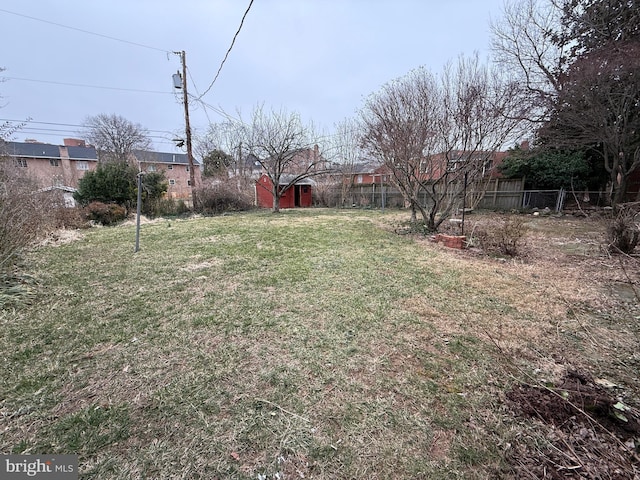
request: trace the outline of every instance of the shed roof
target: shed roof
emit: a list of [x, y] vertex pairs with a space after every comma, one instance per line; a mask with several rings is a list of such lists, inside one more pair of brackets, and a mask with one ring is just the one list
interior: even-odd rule
[[294, 182], [297, 176], [298, 175], [292, 174], [287, 174], [285, 173], [280, 175], [280, 185], [286, 185], [290, 184], [299, 185], [308, 185], [315, 186], [316, 182], [312, 178], [308, 177], [300, 179]]

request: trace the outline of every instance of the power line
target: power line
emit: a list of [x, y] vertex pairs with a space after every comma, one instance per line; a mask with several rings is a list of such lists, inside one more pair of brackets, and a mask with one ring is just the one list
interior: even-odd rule
[[[30, 124], [37, 124], [57, 126], [62, 126], [82, 128], [84, 127], [84, 125], [78, 124], [74, 124], [55, 122], [48, 122], [29, 120], [20, 120], [12, 119], [0, 118], [0, 122], [24, 123], [25, 125]], [[166, 130], [162, 130], [144, 129], [150, 132], [161, 133], [170, 134], [168, 135], [173, 135], [173, 132]]]
[[121, 39], [114, 37], [89, 31], [50, 21], [19, 13], [0, 8], [0, 12], [2, 12], [36, 21], [76, 31], [83, 33], [100, 37], [123, 43], [157, 51], [169, 54], [170, 51], [143, 44]]
[[241, 119], [234, 117], [226, 112], [220, 108], [214, 106], [200, 99], [201, 98], [192, 97], [194, 101], [196, 101], [202, 105], [206, 110], [207, 108], [230, 121], [236, 123], [245, 124]]
[[234, 36], [232, 40], [231, 44], [226, 53], [223, 59], [213, 80], [209, 86], [202, 95], [198, 96], [198, 101], [209, 92], [217, 80], [224, 65], [233, 47], [237, 37], [241, 30], [245, 19], [251, 8], [254, 0], [250, 0], [250, 2], [241, 20], [239, 27]]
[[156, 91], [137, 89], [124, 88], [116, 87], [100, 86], [84, 84], [79, 84], [45, 80], [32, 79], [16, 77], [5, 76], [1, 79], [23, 81], [41, 83], [65, 86], [100, 89], [112, 90], [119, 91], [125, 91], [139, 93], [166, 94], [172, 94], [171, 92], [161, 91]]
[[[195, 91], [198, 96], [197, 100], [201, 97], [190, 70], [191, 69], [187, 68], [187, 72]], [[204, 111], [205, 115], [210, 125], [212, 123], [207, 111], [206, 107], [205, 106]]]

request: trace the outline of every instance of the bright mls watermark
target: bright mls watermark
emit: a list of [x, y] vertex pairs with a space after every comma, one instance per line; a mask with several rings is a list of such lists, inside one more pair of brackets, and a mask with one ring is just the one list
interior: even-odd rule
[[57, 480], [78, 480], [78, 455], [0, 455], [0, 480], [36, 479]]

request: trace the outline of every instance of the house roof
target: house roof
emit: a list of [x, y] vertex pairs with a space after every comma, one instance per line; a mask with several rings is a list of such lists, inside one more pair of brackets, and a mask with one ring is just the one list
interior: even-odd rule
[[38, 158], [53, 159], [57, 159], [61, 158], [59, 146], [55, 145], [36, 143], [6, 142], [4, 149], [7, 155], [14, 157]]
[[61, 148], [67, 148], [68, 155], [71, 160], [90, 160], [97, 161], [97, 154], [94, 147], [69, 146], [65, 147], [51, 144], [24, 142], [7, 142], [3, 147], [4, 152], [11, 157], [25, 158], [62, 159]]
[[[137, 150], [133, 152], [137, 160], [141, 162], [150, 163], [176, 164], [183, 165], [189, 165], [187, 154], [173, 153]], [[194, 164], [198, 165], [201, 163], [194, 158]]]
[[70, 146], [66, 146], [70, 160], [97, 160], [97, 153], [94, 147]]

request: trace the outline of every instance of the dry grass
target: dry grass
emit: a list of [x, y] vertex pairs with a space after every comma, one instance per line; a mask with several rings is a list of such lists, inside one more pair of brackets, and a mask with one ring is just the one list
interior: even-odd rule
[[393, 234], [394, 213], [306, 210], [273, 215], [261, 213], [144, 224], [140, 252], [133, 256], [133, 227], [93, 229], [73, 243], [44, 246], [31, 257], [43, 290], [35, 304], [22, 311], [1, 313], [4, 373], [0, 384], [3, 435], [0, 442], [2, 453], [79, 453], [82, 478], [320, 478], [507, 478], [512, 474], [504, 454], [530, 426], [506, 413], [501, 398], [523, 371], [541, 380], [557, 378], [573, 364], [622, 386], [625, 401], [638, 405], [638, 303], [612, 295], [611, 282], [638, 281], [635, 259], [626, 258], [626, 276], [617, 261], [597, 248], [602, 225], [579, 219], [531, 218], [526, 257], [505, 260], [450, 250], [423, 239]]

